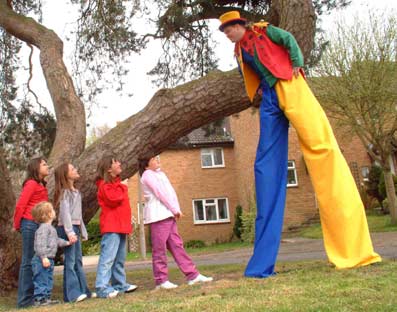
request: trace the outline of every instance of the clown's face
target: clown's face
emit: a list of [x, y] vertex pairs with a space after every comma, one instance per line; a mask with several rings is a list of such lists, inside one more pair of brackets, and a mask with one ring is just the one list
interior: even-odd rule
[[243, 37], [246, 31], [246, 29], [243, 25], [239, 24], [233, 24], [235, 25], [231, 25], [224, 28], [224, 33], [227, 37], [228, 39], [234, 43], [239, 42]]

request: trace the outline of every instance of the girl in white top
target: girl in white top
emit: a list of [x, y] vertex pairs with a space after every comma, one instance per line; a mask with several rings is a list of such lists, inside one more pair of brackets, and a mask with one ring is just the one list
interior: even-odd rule
[[144, 223], [150, 225], [151, 232], [152, 252], [152, 261], [153, 271], [156, 287], [167, 289], [175, 288], [178, 286], [168, 281], [167, 254], [167, 249], [171, 252], [179, 268], [185, 275], [189, 285], [192, 285], [199, 282], [209, 282], [213, 280], [212, 277], [205, 277], [199, 273], [190, 257], [187, 254], [183, 246], [183, 242], [177, 230], [176, 220], [183, 216], [181, 211], [176, 193], [165, 173], [161, 171], [159, 157], [155, 157], [148, 159], [139, 159], [139, 168], [144, 195], [146, 203], [144, 213]]

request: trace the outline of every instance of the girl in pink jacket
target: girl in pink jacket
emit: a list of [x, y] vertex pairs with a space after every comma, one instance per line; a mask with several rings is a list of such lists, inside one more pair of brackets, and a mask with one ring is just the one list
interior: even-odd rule
[[189, 285], [192, 285], [201, 282], [209, 282], [214, 279], [204, 276], [199, 273], [190, 257], [187, 254], [183, 246], [183, 242], [177, 230], [176, 220], [183, 216], [179, 204], [175, 191], [167, 177], [160, 169], [160, 164], [159, 157], [154, 157], [149, 159], [139, 159], [139, 170], [141, 177], [141, 182], [143, 186], [143, 190], [146, 203], [144, 213], [144, 224], [150, 224], [152, 249], [152, 264], [154, 277], [157, 289], [169, 289], [176, 288], [177, 284], [171, 283], [168, 279], [167, 254], [167, 247], [174, 258], [179, 268], [185, 275]]

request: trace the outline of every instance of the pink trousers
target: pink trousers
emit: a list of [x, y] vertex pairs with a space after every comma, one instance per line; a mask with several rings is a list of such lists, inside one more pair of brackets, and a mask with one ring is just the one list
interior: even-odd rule
[[183, 246], [183, 242], [178, 232], [176, 222], [174, 218], [169, 218], [150, 224], [152, 248], [152, 260], [153, 272], [156, 285], [162, 284], [168, 280], [167, 249], [169, 250], [178, 266], [185, 276], [187, 280], [192, 280], [200, 274], [192, 260], [187, 254]]

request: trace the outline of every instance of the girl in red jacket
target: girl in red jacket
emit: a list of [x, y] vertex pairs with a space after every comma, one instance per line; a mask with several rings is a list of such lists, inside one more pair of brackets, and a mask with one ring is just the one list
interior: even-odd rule
[[103, 298], [111, 298], [116, 296], [120, 292], [133, 292], [138, 286], [126, 283], [126, 276], [124, 266], [126, 255], [126, 243], [127, 235], [131, 233], [132, 229], [131, 220], [131, 209], [129, 203], [127, 183], [126, 181], [121, 182], [119, 175], [122, 171], [120, 162], [115, 157], [109, 156], [105, 156], [99, 161], [97, 169], [97, 180], [96, 182], [98, 190], [97, 196], [99, 205], [101, 209], [100, 218], [100, 230], [102, 235], [100, 256], [98, 264], [96, 280], [96, 286], [97, 296]]
[[32, 277], [33, 276], [31, 263], [34, 253], [34, 239], [38, 224], [34, 222], [31, 212], [32, 208], [37, 204], [44, 201], [48, 201], [48, 193], [46, 187], [45, 177], [49, 175], [49, 169], [46, 160], [42, 157], [38, 157], [31, 160], [27, 167], [26, 178], [23, 184], [23, 188], [17, 202], [14, 214], [14, 221], [13, 226], [16, 231], [20, 231], [22, 235], [22, 258], [19, 272], [17, 305], [19, 308], [26, 307], [33, 305], [33, 295], [34, 289]]

